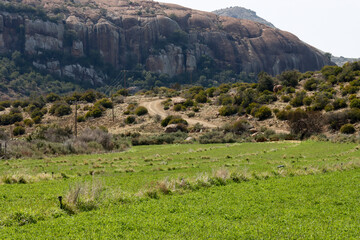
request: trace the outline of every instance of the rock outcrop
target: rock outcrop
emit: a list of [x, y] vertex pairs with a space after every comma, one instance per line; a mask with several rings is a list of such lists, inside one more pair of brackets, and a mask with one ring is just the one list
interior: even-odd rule
[[[48, 17], [38, 17], [32, 13], [8, 11], [3, 7], [0, 13], [0, 54], [17, 50], [35, 58], [34, 65], [64, 76], [86, 79], [93, 83], [101, 83], [106, 76], [96, 73], [92, 65], [101, 59], [116, 69], [130, 69], [139, 64], [145, 66], [147, 70], [167, 74], [172, 76], [197, 69], [199, 61], [203, 55], [211, 57], [219, 67], [230, 67], [237, 72], [255, 73], [265, 71], [271, 74], [277, 74], [284, 70], [291, 69], [297, 69], [301, 71], [316, 70], [331, 62], [319, 51], [303, 42], [292, 34], [251, 21], [219, 16], [212, 13], [193, 10], [176, 5], [159, 3], [151, 1], [128, 0], [76, 0], [72, 1], [56, 0], [22, 0], [20, 4], [32, 5], [44, 8]], [[11, 0], [11, 4], [18, 4], [19, 0]], [[88, 60], [88, 64], [83, 65], [84, 58]], [[63, 59], [72, 59], [68, 63]]]

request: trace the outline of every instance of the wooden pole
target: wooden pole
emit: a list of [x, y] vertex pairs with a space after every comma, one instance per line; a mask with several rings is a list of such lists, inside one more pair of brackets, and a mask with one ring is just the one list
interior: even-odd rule
[[126, 70], [124, 70], [124, 88], [126, 88]]
[[76, 100], [75, 105], [75, 109], [74, 124], [74, 132], [76, 139], [77, 137], [77, 108], [78, 104]]
[[113, 100], [113, 96], [111, 99], [113, 105], [112, 106], [112, 121], [115, 122], [115, 116], [114, 111], [115, 105]]

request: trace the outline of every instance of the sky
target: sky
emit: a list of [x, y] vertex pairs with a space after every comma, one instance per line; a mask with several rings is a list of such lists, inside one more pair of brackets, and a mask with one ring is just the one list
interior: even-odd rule
[[233, 6], [241, 6], [255, 11], [257, 15], [272, 23], [279, 29], [293, 33], [305, 42], [325, 52], [329, 52], [335, 56], [341, 56], [353, 58], [360, 58], [360, 0], [159, 0], [162, 2], [174, 3], [191, 8], [206, 11], [210, 11]]

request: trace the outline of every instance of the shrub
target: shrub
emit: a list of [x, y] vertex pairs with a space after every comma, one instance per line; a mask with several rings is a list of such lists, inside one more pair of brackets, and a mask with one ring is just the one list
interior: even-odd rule
[[182, 104], [186, 107], [189, 107], [194, 106], [194, 102], [190, 99], [188, 99]]
[[277, 113], [276, 114], [277, 119], [282, 120], [282, 121], [287, 120], [288, 113], [286, 112], [288, 111], [282, 110]]
[[334, 109], [333, 105], [329, 104], [325, 106], [324, 110], [327, 112], [333, 111]]
[[23, 121], [26, 126], [32, 127], [34, 123], [34, 121], [30, 119], [24, 119], [24, 121]]
[[198, 103], [205, 103], [207, 102], [207, 98], [205, 94], [203, 93], [205, 92], [202, 92], [198, 94], [195, 96], [195, 101]]
[[53, 124], [55, 125], [39, 125], [34, 132], [31, 133], [31, 139], [36, 139], [45, 140], [51, 142], [64, 142], [72, 137], [73, 135], [72, 129], [69, 127], [61, 127], [57, 125]]
[[296, 93], [294, 98], [290, 101], [290, 105], [294, 107], [299, 107], [303, 105], [303, 101], [306, 96], [306, 92], [305, 91], [301, 91]]
[[301, 73], [295, 70], [288, 70], [290, 71], [285, 71], [281, 73], [281, 74], [277, 76], [278, 80], [280, 81], [282, 85], [287, 86], [295, 87], [298, 85], [298, 81], [301, 76]]
[[325, 93], [321, 93], [317, 94], [314, 100], [313, 105], [313, 110], [318, 111], [320, 111], [324, 109], [325, 107], [329, 102], [329, 100]]
[[49, 103], [55, 102], [60, 100], [60, 96], [54, 93], [52, 93], [48, 94], [45, 98], [46, 102]]
[[326, 123], [329, 124], [330, 129], [334, 130], [338, 130], [344, 125], [347, 123], [348, 123], [348, 113], [346, 112], [338, 112], [336, 113], [328, 113], [326, 116]]
[[85, 120], [85, 116], [78, 116], [77, 118], [77, 122], [85, 122], [86, 118]]
[[97, 106], [93, 106], [95, 107], [91, 107], [93, 108], [85, 114], [85, 118], [97, 118], [101, 117], [103, 112], [101, 108]]
[[273, 78], [268, 74], [264, 72], [262, 72], [258, 74], [258, 84], [257, 88], [259, 92], [262, 92], [266, 90], [271, 91], [273, 91], [274, 83]]
[[347, 114], [348, 118], [349, 119], [351, 123], [355, 123], [360, 121], [360, 109], [357, 108], [353, 108], [355, 109], [351, 109]]
[[71, 114], [72, 110], [70, 106], [66, 103], [58, 102], [56, 104], [55, 102], [51, 108], [50, 107], [49, 113], [58, 117], [59, 117]]
[[33, 120], [35, 124], [37, 124], [41, 123], [42, 117], [38, 116], [35, 117], [31, 119]]
[[310, 97], [305, 97], [303, 100], [303, 104], [307, 106], [310, 106], [312, 102], [312, 98]]
[[226, 105], [228, 106], [224, 106], [219, 109], [219, 114], [222, 116], [228, 116], [233, 115], [237, 113], [237, 109], [236, 107], [231, 105]]
[[113, 108], [113, 102], [106, 98], [105, 98], [98, 100], [95, 104], [95, 106], [102, 106], [102, 107], [110, 109]]
[[346, 124], [342, 126], [340, 130], [341, 133], [346, 134], [351, 134], [355, 133], [355, 129], [353, 125], [351, 124]]
[[129, 116], [125, 119], [125, 123], [127, 124], [131, 124], [135, 123], [136, 119], [135, 116]]
[[123, 89], [118, 90], [116, 93], [116, 95], [127, 96], [129, 95], [129, 91], [128, 90], [123, 88]]
[[1, 106], [5, 108], [9, 108], [11, 106], [11, 102], [9, 101], [2, 101], [0, 102], [0, 106]]
[[188, 125], [188, 122], [180, 117], [176, 118], [174, 118], [169, 121], [169, 125], [172, 124], [182, 124], [186, 126]]
[[305, 84], [304, 83], [304, 88], [309, 91], [313, 91], [317, 89], [318, 81], [316, 79], [312, 78], [308, 80], [307, 80]]
[[18, 126], [14, 128], [13, 133], [14, 136], [19, 136], [25, 134], [25, 128], [21, 126]]
[[287, 95], [283, 95], [281, 98], [283, 102], [288, 102], [292, 99]]
[[17, 122], [21, 122], [23, 119], [23, 117], [21, 113], [8, 113], [10, 114], [5, 114], [0, 116], [0, 125], [9, 125], [13, 124]]
[[135, 109], [135, 114], [138, 116], [146, 115], [148, 112], [147, 108], [143, 107], [144, 106], [140, 106]]
[[342, 108], [346, 108], [347, 106], [346, 100], [344, 99], [338, 98], [340, 99], [335, 99], [333, 103], [334, 110], [337, 110]]
[[181, 111], [183, 106], [182, 104], [175, 104], [173, 108], [174, 111]]
[[263, 106], [261, 107], [256, 111], [255, 116], [257, 118], [259, 118], [259, 120], [263, 120], [268, 118], [271, 117], [272, 114], [271, 109], [266, 106]]
[[81, 101], [91, 102], [89, 103], [95, 102], [96, 98], [96, 94], [92, 91], [88, 91], [84, 93], [80, 98]]
[[232, 132], [239, 135], [239, 134], [243, 134], [245, 132], [250, 128], [250, 124], [245, 120], [238, 120], [232, 124], [225, 127], [225, 131], [228, 132]]
[[360, 108], [360, 99], [356, 98], [354, 99], [352, 99], [350, 103], [350, 107], [353, 108]]
[[233, 98], [229, 95], [223, 94], [219, 96], [217, 100], [220, 105], [228, 105], [233, 104]]

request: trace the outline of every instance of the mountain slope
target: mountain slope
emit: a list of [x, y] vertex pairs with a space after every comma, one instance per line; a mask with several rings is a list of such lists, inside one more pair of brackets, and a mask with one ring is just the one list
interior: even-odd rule
[[107, 77], [102, 70], [111, 68], [117, 70], [145, 69], [149, 71], [175, 76], [183, 73], [212, 68], [223, 70], [230, 69], [236, 72], [256, 73], [265, 71], [271, 74], [277, 74], [287, 69], [297, 69], [301, 71], [318, 70], [323, 66], [332, 63], [316, 49], [306, 44], [290, 33], [271, 28], [265, 25], [251, 21], [219, 16], [212, 13], [198, 11], [171, 4], [167, 4], [150, 1], [81, 0], [73, 1], [53, 0], [11, 0], [0, 5], [0, 53], [7, 54], [16, 50], [28, 57], [37, 68], [48, 71], [59, 76], [75, 79], [80, 82], [86, 82], [92, 84], [103, 84]]
[[245, 19], [264, 24], [270, 27], [275, 28], [275, 27], [273, 24], [258, 16], [257, 16], [256, 12], [252, 11], [252, 10], [241, 7], [235, 6], [237, 7], [232, 7], [213, 11], [213, 13], [214, 13], [220, 16], [226, 16], [241, 19]]

